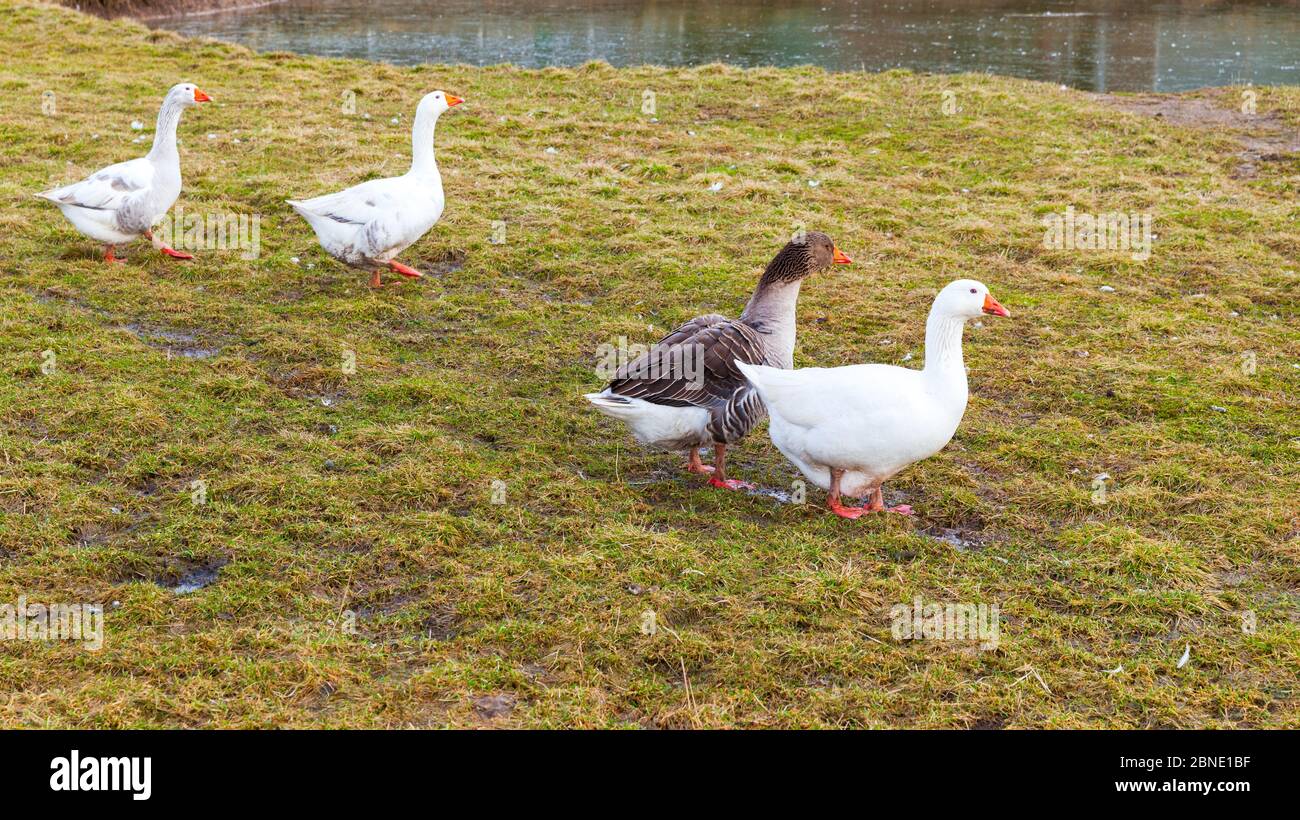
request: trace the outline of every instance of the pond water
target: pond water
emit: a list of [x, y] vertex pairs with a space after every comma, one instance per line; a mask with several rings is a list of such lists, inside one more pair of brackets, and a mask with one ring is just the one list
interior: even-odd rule
[[797, 0], [716, 2], [679, 0], [289, 0], [245, 10], [156, 19], [150, 25], [238, 42], [260, 51], [280, 50], [331, 56], [347, 56], [407, 65], [426, 62], [483, 65], [510, 63], [531, 67], [578, 64], [597, 59], [617, 65], [696, 65], [719, 61], [743, 66], [816, 64], [834, 70], [878, 70], [901, 67], [928, 72], [987, 72], [1056, 82], [1090, 90], [1171, 91], [1226, 84], [1300, 84], [1300, 1], [1216, 2], [1209, 0], [886, 0]]

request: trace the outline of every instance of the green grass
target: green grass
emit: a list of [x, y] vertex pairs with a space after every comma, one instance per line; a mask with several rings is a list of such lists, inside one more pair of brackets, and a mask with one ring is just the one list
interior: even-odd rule
[[[0, 642], [0, 724], [7, 726], [166, 726], [1297, 727], [1300, 447], [1296, 160], [1265, 162], [1254, 179], [1236, 179], [1233, 139], [1117, 111], [1076, 90], [994, 77], [826, 73], [821, 70], [412, 68], [252, 52], [28, 3], [0, 0], [0, 190], [7, 204], [0, 213], [0, 602], [104, 602], [106, 646], [96, 653], [67, 642]], [[802, 297], [797, 365], [920, 361], [924, 314], [936, 289], [959, 275], [982, 279], [1015, 316], [966, 331], [972, 400], [954, 442], [886, 487], [920, 515], [836, 520], [814, 490], [806, 506], [711, 490], [678, 471], [678, 457], [635, 450], [623, 428], [587, 407], [597, 346], [623, 335], [644, 343], [701, 311], [739, 312], [761, 268], [798, 223], [829, 232], [857, 263], [811, 280]], [[128, 122], [152, 123], [163, 91], [185, 78], [216, 98], [181, 122], [185, 211], [260, 214], [262, 257], [215, 250], [186, 265], [134, 244], [116, 268], [33, 192], [144, 152]], [[449, 204], [441, 223], [403, 257], [437, 274], [370, 292], [363, 275], [330, 261], [283, 202], [405, 169], [414, 103], [436, 87], [469, 99], [440, 122], [437, 144]], [[1040, 219], [1072, 205], [1082, 212], [1153, 212], [1158, 240], [1145, 265], [1120, 252], [1045, 251]], [[1001, 645], [891, 639], [888, 610], [914, 598], [999, 605]], [[796, 477], [761, 428], [728, 459], [735, 476], [786, 489]], [[219, 355], [187, 360], [130, 326], [192, 335]], [[1298, 122], [1298, 89], [1259, 88], [1259, 110]], [[221, 565], [217, 582], [183, 597], [162, 586], [197, 566]], [[957, 527], [982, 543], [964, 552], [923, 532]], [[1091, 503], [1093, 475], [1111, 475], [1107, 504]], [[658, 123], [640, 112], [644, 89], [657, 92]], [[370, 120], [340, 112], [347, 89]], [[492, 717], [480, 699], [495, 696], [514, 706]], [[190, 503], [194, 480], [208, 482], [208, 504]], [[507, 221], [507, 243], [490, 243], [493, 221]], [[56, 116], [41, 115], [44, 91], [56, 92]], [[356, 374], [341, 372], [343, 350], [357, 352]], [[946, 89], [956, 91], [957, 114], [941, 114]], [[507, 505], [492, 504], [493, 481], [505, 482]], [[646, 609], [666, 628], [641, 634]], [[54, 373], [40, 370], [45, 349], [58, 354]], [[1240, 629], [1244, 610], [1257, 614], [1255, 634]], [[1205, 94], [1233, 107], [1236, 88]]]

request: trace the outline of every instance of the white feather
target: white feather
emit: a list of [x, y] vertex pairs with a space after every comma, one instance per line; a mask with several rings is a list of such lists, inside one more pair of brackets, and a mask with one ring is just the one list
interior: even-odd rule
[[769, 436], [778, 449], [816, 486], [829, 489], [832, 469], [844, 470], [840, 492], [850, 496], [863, 496], [912, 463], [936, 454], [951, 440], [963, 416], [967, 401], [966, 373], [961, 357], [961, 327], [967, 319], [981, 315], [987, 288], [969, 280], [959, 280], [947, 286], [936, 300], [927, 323], [925, 370], [919, 370], [877, 364], [787, 370], [735, 362], [761, 396], [770, 414]]
[[628, 398], [612, 393], [608, 388], [599, 393], [585, 394], [585, 398], [601, 412], [626, 423], [636, 440], [644, 446], [673, 451], [687, 450], [712, 443], [712, 436], [708, 433], [709, 412], [703, 408], [694, 406], [678, 407], [657, 404], [637, 398]]
[[367, 181], [341, 191], [303, 200], [287, 201], [312, 227], [322, 248], [340, 261], [359, 267], [379, 267], [385, 265], [420, 238], [440, 219], [445, 204], [441, 176], [434, 157], [433, 144], [435, 125], [440, 114], [449, 108], [443, 92], [438, 91], [425, 96], [418, 105], [412, 131], [413, 152], [411, 169], [402, 176]]
[[164, 216], [178, 198], [182, 184], [176, 138], [176, 130], [182, 109], [195, 104], [195, 89], [191, 84], [181, 83], [170, 88], [160, 109], [153, 146], [147, 156], [107, 166], [77, 182], [38, 193], [40, 197], [56, 204], [77, 230], [88, 237], [109, 245], [125, 243], [140, 236]]

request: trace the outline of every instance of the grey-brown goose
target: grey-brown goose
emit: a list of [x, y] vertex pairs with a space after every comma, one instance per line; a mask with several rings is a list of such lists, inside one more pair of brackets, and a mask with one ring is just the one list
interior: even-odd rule
[[[734, 490], [753, 486], [725, 477], [725, 447], [738, 442], [765, 416], [765, 409], [757, 393], [737, 367], [735, 361], [792, 369], [796, 332], [796, 307], [802, 280], [837, 263], [847, 265], [850, 261], [825, 233], [809, 232], [788, 243], [770, 262], [740, 317], [734, 321], [718, 314], [703, 315], [687, 321], [638, 358], [620, 367], [605, 390], [585, 396], [601, 412], [626, 422], [637, 442], [656, 449], [686, 452], [688, 472], [711, 474], [710, 485]], [[712, 468], [701, 463], [698, 448], [713, 444], [716, 462]]]

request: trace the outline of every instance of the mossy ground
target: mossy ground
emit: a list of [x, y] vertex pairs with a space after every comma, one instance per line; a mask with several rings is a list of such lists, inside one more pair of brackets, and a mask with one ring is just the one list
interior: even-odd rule
[[[1054, 727], [1297, 727], [1300, 482], [1297, 160], [1284, 157], [1238, 179], [1231, 135], [1169, 126], [1055, 86], [983, 76], [829, 74], [820, 70], [410, 68], [252, 52], [14, 0], [0, 0], [0, 195], [0, 373], [0, 601], [102, 602], [108, 610], [105, 648], [34, 642], [0, 643], [0, 723], [7, 726]], [[811, 281], [802, 295], [797, 365], [920, 361], [924, 316], [935, 289], [959, 275], [982, 279], [1014, 315], [967, 331], [972, 402], [953, 443], [891, 484], [920, 514], [839, 521], [820, 506], [711, 490], [678, 470], [678, 457], [635, 450], [623, 429], [586, 406], [597, 346], [624, 336], [646, 343], [697, 312], [738, 312], [764, 263], [799, 224], [829, 232], [857, 263]], [[187, 78], [217, 99], [182, 119], [183, 210], [260, 215], [261, 258], [210, 250], [189, 264], [163, 258], [139, 242], [115, 268], [33, 192], [144, 152], [128, 123], [143, 120], [147, 139], [163, 91]], [[405, 169], [414, 103], [435, 87], [469, 99], [440, 123], [436, 142], [449, 203], [442, 221], [404, 257], [432, 275], [375, 291], [326, 256], [283, 202]], [[1073, 206], [1081, 212], [1151, 212], [1158, 238], [1145, 264], [1124, 253], [1044, 250], [1042, 216]], [[1000, 645], [892, 639], [889, 609], [915, 599], [999, 605]], [[735, 475], [786, 490], [798, 476], [766, 439], [765, 426], [731, 454]], [[1257, 88], [1259, 113], [1297, 124], [1298, 89]], [[215, 584], [182, 596], [165, 585], [200, 566], [220, 567]], [[927, 535], [947, 528], [980, 542], [964, 551]], [[1111, 475], [1105, 504], [1093, 504], [1094, 475]], [[645, 89], [656, 92], [657, 122], [641, 111]], [[207, 504], [192, 504], [191, 481], [207, 481]], [[641, 633], [645, 611], [657, 612], [658, 634]], [[217, 356], [180, 356], [188, 339]], [[1239, 89], [1204, 93], [1234, 107]], [[356, 93], [357, 115], [341, 112], [344, 92]], [[55, 115], [42, 115], [43, 92], [55, 91]], [[506, 222], [505, 244], [490, 242], [495, 221]]]

